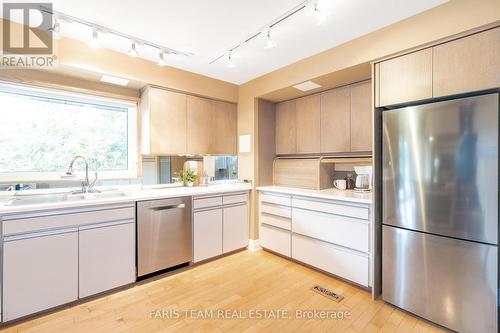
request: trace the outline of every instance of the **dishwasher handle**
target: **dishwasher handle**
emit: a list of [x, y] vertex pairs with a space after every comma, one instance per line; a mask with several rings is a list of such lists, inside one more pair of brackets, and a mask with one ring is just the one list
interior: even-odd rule
[[185, 208], [185, 204], [183, 203], [181, 204], [172, 205], [168, 205], [157, 207], [153, 207], [149, 208], [150, 210], [157, 211], [161, 211], [173, 209], [183, 209]]

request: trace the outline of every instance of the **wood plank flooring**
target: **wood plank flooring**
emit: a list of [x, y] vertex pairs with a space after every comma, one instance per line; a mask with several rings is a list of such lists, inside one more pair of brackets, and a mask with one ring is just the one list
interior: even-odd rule
[[[446, 332], [441, 329], [395, 308], [381, 300], [373, 301], [367, 291], [264, 251], [251, 252], [243, 251], [187, 270], [183, 272], [78, 305], [5, 328], [2, 332], [35, 332], [39, 333], [74, 332], [263, 332], [399, 332], [405, 333], [418, 332]], [[346, 319], [302, 319], [296, 317], [296, 311], [329, 311], [338, 315], [340, 311], [350, 314]], [[345, 296], [341, 302], [337, 303], [312, 291], [311, 286], [318, 284]], [[267, 319], [258, 319], [256, 310], [274, 310], [267, 313]], [[288, 310], [288, 318], [275, 318], [279, 311]], [[222, 315], [218, 310], [230, 310]]]

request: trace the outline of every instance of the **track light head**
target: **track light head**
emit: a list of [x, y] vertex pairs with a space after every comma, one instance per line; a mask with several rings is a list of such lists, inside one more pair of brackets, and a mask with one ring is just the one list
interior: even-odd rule
[[60, 24], [57, 18], [56, 20], [55, 18], [54, 23], [54, 24], [52, 28], [50, 28], [50, 30], [52, 33], [52, 37], [55, 39], [59, 39], [61, 38], [60, 31]]
[[323, 24], [327, 19], [329, 15], [329, 13], [323, 10], [321, 10], [319, 0], [314, 4], [314, 12], [315, 12], [317, 17], [317, 21], [316, 25], [319, 26]]
[[228, 62], [226, 66], [227, 68], [232, 69], [230, 68], [234, 68], [236, 67], [233, 61], [232, 60], [232, 52], [230, 51], [228, 55]]
[[159, 59], [158, 64], [160, 66], [167, 66], [167, 64], [165, 60], [165, 53], [164, 51], [160, 51], [159, 55]]
[[92, 38], [90, 39], [88, 43], [91, 47], [98, 48], [100, 47], [98, 39], [98, 33], [97, 29], [94, 28], [92, 34]]
[[277, 43], [272, 39], [271, 34], [271, 29], [268, 29], [266, 37], [266, 45], [263, 47], [266, 49], [271, 49], [277, 47]]
[[131, 41], [131, 45], [130, 50], [129, 49], [128, 55], [132, 57], [138, 57], [139, 55], [138, 51], [136, 49], [136, 43], [135, 41]]

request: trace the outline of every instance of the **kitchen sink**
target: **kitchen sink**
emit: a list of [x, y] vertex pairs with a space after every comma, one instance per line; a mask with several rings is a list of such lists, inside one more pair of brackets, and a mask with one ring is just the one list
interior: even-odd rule
[[68, 193], [46, 194], [40, 194], [21, 196], [15, 197], [8, 200], [5, 204], [5, 206], [17, 206], [39, 204], [59, 203], [68, 202], [80, 201], [94, 199], [117, 198], [126, 196], [126, 193], [118, 191], [107, 191], [109, 192], [83, 193]]

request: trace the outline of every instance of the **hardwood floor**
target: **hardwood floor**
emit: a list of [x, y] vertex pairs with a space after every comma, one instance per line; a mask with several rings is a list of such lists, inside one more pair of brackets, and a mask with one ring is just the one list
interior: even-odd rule
[[[219, 332], [300, 332], [444, 332], [443, 330], [397, 309], [381, 301], [372, 301], [369, 292], [264, 251], [253, 252], [243, 251], [152, 282], [136, 286], [132, 288], [5, 328], [2, 332], [35, 332], [39, 333], [72, 332]], [[348, 313], [349, 317], [343, 320], [325, 319], [296, 319], [296, 310], [327, 311], [331, 313]], [[311, 286], [318, 284], [345, 296], [341, 302], [337, 303], [312, 291]], [[276, 310], [268, 315], [269, 319], [247, 318], [258, 314], [251, 310]], [[272, 319], [272, 314], [277, 315], [279, 310], [288, 310], [289, 319]], [[221, 317], [218, 310], [231, 310]], [[188, 316], [185, 310], [193, 310]], [[201, 319], [201, 314], [205, 314], [207, 318]], [[168, 319], [177, 315], [179, 319]], [[237, 319], [238, 315], [248, 317]]]

